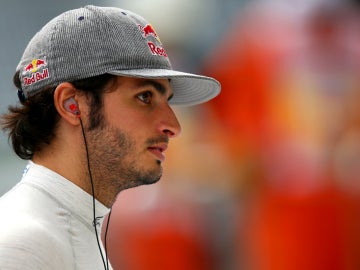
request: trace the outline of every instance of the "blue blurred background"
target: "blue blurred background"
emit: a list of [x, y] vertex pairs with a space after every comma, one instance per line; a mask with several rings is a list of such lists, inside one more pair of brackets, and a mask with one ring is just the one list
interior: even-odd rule
[[[192, 0], [173, 1], [169, 0], [87, 1], [74, 0], [52, 1], [39, 0], [27, 1], [2, 1], [0, 8], [0, 113], [5, 113], [8, 105], [17, 103], [16, 89], [12, 86], [12, 75], [28, 40], [49, 20], [63, 11], [87, 4], [122, 7], [139, 13], [150, 21], [159, 35], [176, 69], [213, 76], [221, 82], [223, 91], [219, 97], [206, 104], [185, 108], [175, 108], [183, 128], [181, 136], [172, 142], [168, 151], [162, 180], [155, 185], [136, 188], [121, 192], [113, 208], [108, 238], [110, 258], [115, 269], [138, 270], [146, 269], [227, 270], [237, 269], [260, 270], [320, 269], [333, 270], [360, 270], [360, 131], [360, 2], [355, 0]], [[18, 159], [12, 152], [5, 135], [0, 134], [0, 195], [20, 180], [25, 162]]]

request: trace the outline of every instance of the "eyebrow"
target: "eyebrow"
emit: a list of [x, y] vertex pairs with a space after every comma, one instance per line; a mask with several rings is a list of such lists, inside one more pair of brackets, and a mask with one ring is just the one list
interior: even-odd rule
[[[158, 82], [151, 80], [147, 80], [141, 83], [142, 86], [146, 86], [149, 85], [154, 87], [161, 95], [165, 95], [167, 92], [167, 91], [166, 87], [162, 84]], [[168, 98], [168, 101], [172, 99], [174, 94], [172, 92], [171, 94]]]

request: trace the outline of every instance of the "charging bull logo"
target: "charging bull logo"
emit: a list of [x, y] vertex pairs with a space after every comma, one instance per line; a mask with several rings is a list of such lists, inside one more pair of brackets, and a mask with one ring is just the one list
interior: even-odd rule
[[30, 72], [35, 73], [37, 71], [39, 67], [44, 66], [46, 65], [46, 61], [42, 59], [33, 59], [29, 64], [25, 66], [24, 71], [27, 72], [32, 71]]
[[47, 67], [47, 63], [45, 59], [33, 59], [30, 63], [25, 66], [24, 69], [23, 75], [24, 75], [23, 81], [25, 86], [28, 86], [34, 83], [45, 79], [49, 77], [49, 72]]
[[142, 33], [143, 33], [143, 37], [145, 38], [149, 36], [152, 36], [160, 42], [160, 40], [158, 36], [153, 27], [149, 24], [147, 24], [147, 25], [143, 27], [144, 26], [139, 25], [139, 28]]
[[167, 57], [167, 54], [165, 50], [162, 46], [160, 39], [154, 29], [150, 24], [148, 24], [144, 26], [138, 25], [139, 28], [142, 33], [142, 36], [146, 39], [149, 37], [153, 37], [155, 40], [155, 42], [149, 41], [147, 43], [148, 46], [150, 51], [153, 55], [157, 55], [165, 57]]

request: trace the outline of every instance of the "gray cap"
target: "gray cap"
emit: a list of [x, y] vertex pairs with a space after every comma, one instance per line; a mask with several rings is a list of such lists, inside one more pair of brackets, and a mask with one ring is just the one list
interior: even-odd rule
[[178, 105], [193, 105], [205, 102], [220, 94], [220, 83], [212, 78], [173, 70], [166, 52], [154, 28], [142, 17], [130, 11], [112, 7], [84, 6], [86, 7], [68, 11], [54, 18], [41, 29], [31, 40], [25, 50], [17, 69], [20, 73], [23, 95], [28, 97], [37, 93], [45, 86], [54, 86], [62, 82], [82, 79], [107, 73], [122, 76], [157, 79], [162, 78], [169, 78], [174, 94], [171, 104]]

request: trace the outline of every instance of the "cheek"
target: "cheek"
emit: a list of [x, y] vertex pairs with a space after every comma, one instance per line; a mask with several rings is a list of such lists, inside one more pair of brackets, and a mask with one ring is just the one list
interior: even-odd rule
[[132, 136], [138, 137], [145, 136], [150, 136], [155, 133], [156, 127], [156, 116], [154, 113], [155, 111], [148, 110], [140, 106], [137, 107], [130, 104], [124, 103], [115, 102], [114, 100], [106, 100], [104, 104], [104, 113], [105, 121], [111, 126], [122, 131], [127, 133]]
[[138, 119], [134, 117], [120, 117], [123, 118], [112, 122], [111, 125], [117, 129], [120, 130], [135, 139], [142, 135], [143, 134], [149, 133], [148, 126], [149, 122], [145, 121], [142, 119]]
[[133, 116], [121, 117], [120, 116], [116, 118], [118, 119], [114, 119], [109, 123], [111, 126], [112, 131], [113, 129], [112, 136], [120, 133], [124, 134], [128, 140], [132, 142], [133, 151], [137, 152], [137, 149], [142, 149], [145, 143], [151, 135], [152, 133], [149, 126], [149, 121], [146, 119]]
[[149, 113], [135, 112], [137, 113], [126, 111], [122, 111], [117, 114], [113, 114], [109, 116], [109, 123], [113, 126], [126, 132], [134, 135], [136, 134], [147, 133], [151, 132], [152, 125], [154, 129], [154, 117]]

